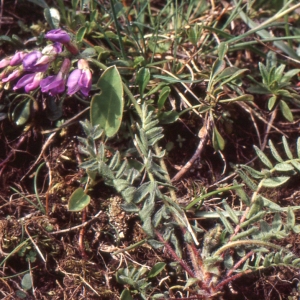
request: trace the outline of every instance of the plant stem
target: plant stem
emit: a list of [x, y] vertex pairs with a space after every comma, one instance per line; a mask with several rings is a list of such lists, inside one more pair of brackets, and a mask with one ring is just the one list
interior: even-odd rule
[[241, 240], [239, 241], [231, 242], [218, 249], [213, 255], [213, 256], [217, 257], [219, 256], [225, 251], [231, 248], [244, 245], [254, 245], [266, 247], [275, 249], [281, 251], [289, 253], [291, 252], [289, 250], [277, 245], [272, 243], [259, 240]]

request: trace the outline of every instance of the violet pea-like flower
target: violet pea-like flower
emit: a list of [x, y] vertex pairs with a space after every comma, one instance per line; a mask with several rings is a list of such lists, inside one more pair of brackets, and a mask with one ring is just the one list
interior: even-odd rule
[[78, 69], [75, 69], [69, 76], [67, 83], [68, 90], [67, 93], [68, 95], [72, 95], [79, 91], [85, 96], [88, 96], [92, 83], [92, 75], [90, 69], [88, 68], [88, 64], [86, 60], [82, 59], [81, 58], [78, 62]]
[[16, 52], [12, 57], [10, 61], [10, 66], [16, 66], [22, 63], [23, 58], [25, 57], [26, 53], [22, 52]]
[[52, 30], [47, 33], [46, 32], [45, 38], [46, 38], [54, 42], [58, 42], [64, 44], [65, 44], [71, 41], [69, 34], [65, 31], [61, 29], [56, 29]]
[[7, 58], [2, 58], [4, 59], [0, 60], [0, 68], [5, 68], [3, 67], [9, 66], [10, 62], [11, 59], [9, 57], [5, 57]]
[[42, 53], [41, 52], [36, 50], [29, 53], [23, 58], [23, 66], [25, 71], [34, 72], [44, 72], [48, 69], [49, 65], [48, 63], [41, 65], [35, 65], [40, 58], [42, 57]]
[[62, 44], [57, 42], [56, 42], [53, 44], [47, 45], [42, 51], [41, 53], [43, 54], [37, 61], [35, 64], [35, 66], [44, 65], [52, 62], [56, 59], [57, 55], [58, 54], [62, 52]]
[[6, 77], [2, 79], [2, 81], [3, 83], [12, 81], [13, 80], [17, 78], [22, 74], [22, 70], [18, 69], [16, 69]]
[[54, 96], [58, 94], [63, 92], [65, 90], [65, 86], [67, 75], [69, 71], [71, 64], [70, 60], [66, 58], [63, 62], [60, 70], [57, 75], [47, 77], [40, 82], [41, 91], [43, 92], [47, 92], [51, 95]]
[[39, 72], [37, 73], [33, 73], [25, 75], [21, 78], [19, 80], [12, 90], [16, 90], [21, 88], [25, 86], [25, 90], [27, 93], [35, 89], [39, 86], [40, 82], [43, 77], [44, 73], [43, 72]]

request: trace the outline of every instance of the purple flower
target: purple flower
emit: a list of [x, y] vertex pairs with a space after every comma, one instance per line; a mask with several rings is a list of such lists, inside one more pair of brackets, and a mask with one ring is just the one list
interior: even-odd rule
[[54, 96], [58, 94], [63, 92], [65, 90], [65, 86], [66, 78], [70, 68], [71, 63], [69, 59], [66, 58], [63, 62], [60, 70], [57, 75], [47, 77], [40, 82], [41, 91], [44, 92], [49, 92], [50, 95]]
[[23, 66], [25, 71], [34, 72], [43, 72], [47, 70], [49, 65], [48, 63], [40, 65], [35, 65], [40, 58], [42, 57], [42, 53], [41, 52], [36, 50], [37, 51], [33, 51], [26, 55], [25, 56], [23, 59]]
[[8, 57], [4, 58], [0, 61], [0, 68], [3, 68], [9, 65], [10, 64], [10, 60], [12, 60]]
[[80, 90], [80, 91], [83, 95], [88, 96], [88, 94], [91, 88], [92, 82], [92, 75], [90, 70], [89, 70], [87, 61], [83, 59], [78, 60], [78, 69], [75, 69], [70, 75], [67, 82], [68, 91], [67, 93], [68, 95], [72, 95], [76, 93], [76, 92]]
[[21, 78], [19, 80], [12, 90], [16, 90], [21, 88], [25, 86], [25, 90], [27, 93], [37, 88], [44, 74], [45, 73], [39, 72], [37, 73], [33, 73], [25, 75]]
[[54, 42], [59, 42], [63, 44], [69, 43], [71, 39], [70, 38], [69, 34], [65, 31], [61, 29], [55, 29], [50, 31], [44, 36], [48, 39]]
[[12, 57], [10, 61], [10, 66], [15, 66], [21, 64], [22, 61], [26, 54], [27, 53], [21, 52], [16, 52]]
[[43, 55], [39, 58], [35, 64], [35, 66], [42, 65], [53, 62], [56, 59], [57, 55], [58, 54], [62, 52], [62, 44], [57, 42], [53, 43], [55, 44], [50, 44], [45, 47], [42, 51], [42, 53]]
[[12, 73], [10, 73], [7, 77], [2, 79], [2, 82], [9, 82], [19, 77], [22, 73], [23, 72], [19, 69], [15, 69]]

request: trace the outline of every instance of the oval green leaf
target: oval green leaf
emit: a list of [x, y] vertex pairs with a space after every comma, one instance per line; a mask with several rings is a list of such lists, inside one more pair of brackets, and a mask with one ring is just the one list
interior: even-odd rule
[[163, 107], [165, 102], [169, 95], [171, 91], [171, 90], [169, 86], [165, 86], [161, 91], [158, 99], [158, 108], [160, 111]]
[[80, 211], [86, 207], [90, 202], [90, 196], [87, 195], [82, 188], [77, 188], [72, 194], [69, 200], [68, 206], [68, 210], [71, 211]]
[[60, 27], [60, 15], [59, 11], [55, 8], [45, 8], [44, 11], [44, 16], [47, 22], [50, 26], [52, 29], [56, 29]]
[[288, 121], [293, 122], [293, 115], [289, 107], [285, 101], [281, 100], [280, 103], [280, 108], [284, 117], [288, 120]]
[[12, 115], [12, 119], [15, 123], [16, 125], [21, 126], [25, 124], [28, 120], [30, 116], [31, 106], [31, 100], [27, 99], [26, 99], [17, 104], [17, 105], [13, 111]]
[[285, 176], [281, 176], [277, 177], [269, 178], [265, 179], [262, 183], [262, 186], [266, 187], [273, 188], [280, 186], [287, 182], [290, 178], [291, 177]]
[[131, 295], [129, 290], [125, 289], [124, 289], [121, 294], [120, 296], [120, 300], [133, 300], [132, 296]]
[[116, 67], [112, 66], [105, 70], [98, 82], [97, 85], [101, 90], [101, 94], [97, 94], [93, 97], [91, 102], [90, 117], [92, 125], [94, 126], [98, 125], [104, 130], [107, 137], [111, 137], [115, 135], [119, 129], [122, 120], [123, 110], [123, 84], [119, 73]]
[[221, 135], [218, 131], [216, 127], [217, 126], [214, 126], [213, 131], [213, 138], [212, 136], [213, 147], [216, 151], [223, 150], [225, 146], [225, 141]]
[[76, 37], [76, 41], [78, 42], [82, 42], [83, 39], [87, 30], [87, 28], [85, 27], [81, 27], [77, 32]]
[[157, 276], [164, 268], [166, 264], [167, 263], [161, 262], [159, 262], [153, 266], [148, 275], [149, 278], [153, 278]]
[[31, 273], [28, 273], [24, 275], [21, 282], [21, 285], [24, 290], [28, 290], [31, 289], [32, 285], [32, 280], [30, 274]]

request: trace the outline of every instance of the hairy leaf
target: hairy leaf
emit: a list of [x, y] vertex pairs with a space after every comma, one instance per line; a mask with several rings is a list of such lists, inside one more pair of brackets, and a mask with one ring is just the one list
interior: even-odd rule
[[258, 156], [263, 163], [270, 169], [274, 168], [273, 167], [273, 166], [271, 162], [268, 158], [258, 147], [254, 145], [254, 148]]
[[278, 187], [282, 185], [287, 182], [290, 178], [291, 177], [285, 176], [277, 176], [279, 177], [268, 178], [263, 180], [262, 185], [262, 186], [272, 188]]
[[270, 140], [269, 139], [268, 143], [272, 154], [275, 159], [279, 162], [283, 162], [283, 160], [276, 149], [272, 141]]
[[287, 140], [285, 136], [283, 136], [282, 139], [283, 144], [287, 157], [291, 160], [293, 159], [293, 155], [289, 147]]

